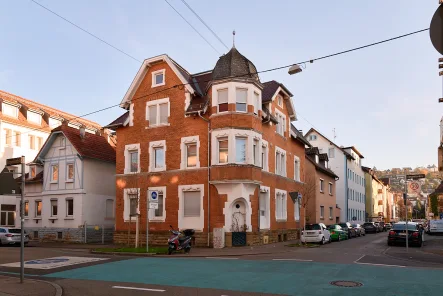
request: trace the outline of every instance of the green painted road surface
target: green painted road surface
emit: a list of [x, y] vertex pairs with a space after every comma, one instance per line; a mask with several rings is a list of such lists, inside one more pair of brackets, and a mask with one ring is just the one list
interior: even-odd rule
[[[307, 262], [277, 261], [225, 260], [221, 259], [139, 258], [101, 264], [59, 272], [45, 275], [49, 277], [148, 284], [187, 287], [207, 288], [251, 292], [290, 295], [357, 295], [361, 296], [402, 295], [434, 295], [443, 291], [443, 269], [430, 269], [408, 268], [361, 265], [355, 264], [342, 264]], [[336, 280], [357, 281], [363, 283], [362, 287], [350, 288], [336, 287], [329, 284]]]

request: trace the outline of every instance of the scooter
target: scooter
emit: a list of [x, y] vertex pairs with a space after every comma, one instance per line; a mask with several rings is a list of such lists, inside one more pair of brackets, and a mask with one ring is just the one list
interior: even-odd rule
[[172, 234], [168, 240], [168, 246], [169, 244], [168, 253], [170, 255], [176, 251], [184, 250], [185, 253], [189, 253], [191, 249], [191, 241], [193, 234], [194, 236], [195, 230], [193, 229], [188, 229], [184, 230], [181, 232], [173, 229], [172, 225], [170, 225], [170, 231]]

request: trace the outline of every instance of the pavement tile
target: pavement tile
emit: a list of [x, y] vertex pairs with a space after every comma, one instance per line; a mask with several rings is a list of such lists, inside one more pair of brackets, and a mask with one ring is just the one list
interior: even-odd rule
[[23, 284], [20, 283], [20, 277], [0, 276], [0, 296], [13, 295], [22, 296], [49, 296], [56, 295], [57, 291], [55, 287], [51, 283], [43, 281], [37, 281], [29, 279], [25, 279]]

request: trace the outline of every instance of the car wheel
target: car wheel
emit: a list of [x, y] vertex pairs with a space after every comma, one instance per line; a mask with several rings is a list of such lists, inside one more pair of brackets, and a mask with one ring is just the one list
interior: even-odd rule
[[321, 241], [321, 245], [324, 245], [325, 243], [325, 237], [323, 236]]

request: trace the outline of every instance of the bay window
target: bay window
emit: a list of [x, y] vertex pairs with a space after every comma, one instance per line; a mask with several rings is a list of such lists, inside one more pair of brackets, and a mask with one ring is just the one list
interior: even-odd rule
[[236, 111], [239, 112], [247, 112], [247, 94], [248, 90], [246, 89], [237, 88], [236, 91]]
[[236, 152], [236, 162], [239, 163], [245, 163], [246, 161], [246, 144], [247, 138], [241, 137], [237, 137], [235, 138]]
[[256, 139], [254, 139], [253, 142], [253, 159], [254, 165], [259, 166], [260, 166], [259, 159], [259, 141]]
[[228, 111], [228, 89], [222, 89], [217, 91], [218, 101], [218, 112], [224, 112]]
[[218, 142], [219, 163], [228, 163], [228, 138], [220, 138], [219, 137]]

